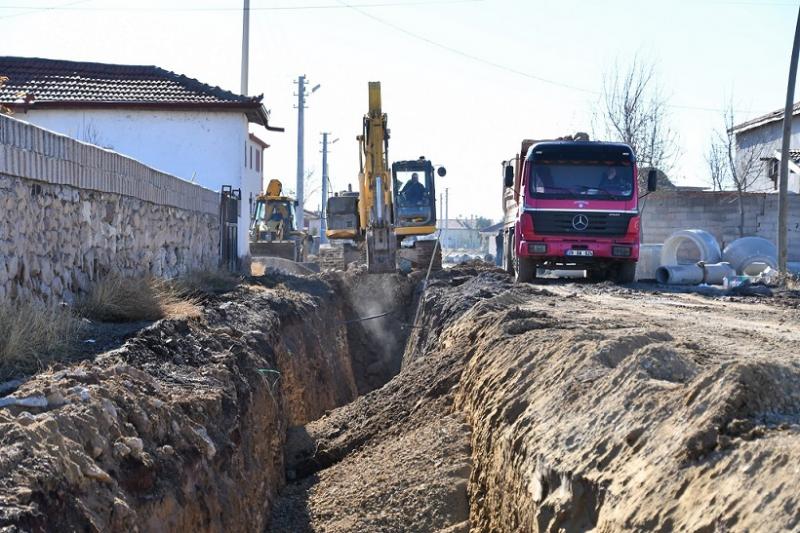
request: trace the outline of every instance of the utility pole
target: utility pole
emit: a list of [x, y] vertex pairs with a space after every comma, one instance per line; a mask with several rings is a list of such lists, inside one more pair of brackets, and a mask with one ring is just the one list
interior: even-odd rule
[[799, 8], [791, 59], [785, 109], [783, 120], [783, 133], [780, 163], [779, 186], [778, 227], [778, 270], [783, 273], [787, 271], [788, 232], [787, 228], [788, 210], [788, 169], [791, 128], [793, 116], [794, 92], [796, 82], [798, 62], [798, 56], [800, 52], [800, 10]]
[[249, 0], [244, 0], [243, 17], [242, 47], [241, 66], [241, 95], [247, 95], [248, 91], [249, 50], [249, 26], [250, 4]]
[[[447, 233], [447, 217], [449, 216], [450, 206], [450, 189], [446, 188], [444, 190], [444, 227], [442, 232], [446, 237]], [[448, 240], [442, 239], [446, 242]]]
[[444, 197], [443, 193], [440, 193], [439, 204], [439, 211], [440, 229], [441, 231], [444, 227]]
[[[297, 94], [298, 100], [296, 106], [298, 110], [298, 127], [297, 150], [297, 170], [296, 199], [298, 203], [296, 216], [298, 228], [301, 229], [305, 227], [304, 220], [304, 180], [305, 176], [304, 157], [304, 114], [306, 98], [306, 86], [307, 80], [305, 75], [301, 75], [296, 82], [298, 86], [298, 90]], [[319, 89], [320, 85], [318, 84], [312, 88], [311, 93]]]
[[320, 232], [320, 243], [324, 244], [329, 242], [326, 236], [327, 224], [327, 206], [328, 192], [329, 176], [327, 158], [329, 144], [333, 144], [338, 141], [338, 138], [330, 142], [328, 140], [329, 132], [323, 132], [322, 149], [322, 195]]

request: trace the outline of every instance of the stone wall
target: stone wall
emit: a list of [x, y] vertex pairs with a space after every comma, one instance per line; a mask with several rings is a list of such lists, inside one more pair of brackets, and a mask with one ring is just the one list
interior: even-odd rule
[[[660, 191], [652, 194], [642, 201], [643, 209], [643, 230], [645, 243], [663, 243], [673, 232], [684, 229], [703, 229], [715, 235], [722, 247], [739, 237], [739, 210], [737, 193], [731, 192], [689, 191]], [[777, 238], [777, 220], [778, 198], [776, 194], [752, 193], [744, 195], [745, 216], [744, 221], [744, 236], [760, 236], [776, 242]], [[789, 216], [789, 240], [788, 261], [800, 261], [800, 195], [790, 195], [788, 204]]]
[[0, 116], [0, 295], [0, 301], [17, 298], [70, 302], [100, 276], [113, 271], [128, 275], [151, 275], [172, 277], [192, 269], [216, 267], [219, 261], [219, 239], [218, 194], [170, 175], [155, 170], [125, 156], [54, 133], [11, 118]]

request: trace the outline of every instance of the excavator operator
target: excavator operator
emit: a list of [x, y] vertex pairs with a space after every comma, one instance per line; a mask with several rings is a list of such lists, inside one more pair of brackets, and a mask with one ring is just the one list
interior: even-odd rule
[[410, 181], [406, 183], [401, 192], [405, 200], [410, 204], [418, 204], [422, 203], [426, 191], [425, 186], [419, 182], [418, 172], [412, 173], [412, 174]]

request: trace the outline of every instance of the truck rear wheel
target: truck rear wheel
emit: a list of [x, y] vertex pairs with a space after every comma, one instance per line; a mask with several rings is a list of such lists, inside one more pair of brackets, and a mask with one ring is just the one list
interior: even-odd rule
[[615, 279], [616, 283], [623, 284], [633, 283], [635, 281], [636, 267], [636, 262], [624, 262], [619, 264], [616, 270], [615, 275], [616, 273]]
[[519, 283], [524, 283], [532, 281], [536, 277], [537, 267], [536, 263], [531, 258], [525, 257], [515, 257], [515, 281]]

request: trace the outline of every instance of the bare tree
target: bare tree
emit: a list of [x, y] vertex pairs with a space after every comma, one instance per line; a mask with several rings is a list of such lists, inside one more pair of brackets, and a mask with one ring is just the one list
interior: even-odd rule
[[[615, 62], [613, 70], [604, 75], [599, 122], [601, 133], [609, 140], [621, 141], [631, 146], [635, 152], [640, 170], [651, 168], [659, 169], [665, 175], [672, 170], [678, 151], [677, 133], [669, 126], [668, 116], [669, 114], [668, 103], [658, 82], [654, 64], [643, 61], [637, 54], [625, 69]], [[646, 172], [639, 172], [640, 191], [646, 186]], [[672, 187], [670, 181], [665, 179], [658, 186]]]
[[[321, 189], [321, 183], [315, 183], [314, 179], [315, 169], [305, 170], [303, 186], [304, 192], [304, 202], [307, 205], [314, 205], [308, 203], [310, 198], [314, 197]], [[297, 192], [295, 187], [286, 187], [285, 192], [290, 196], [296, 197]]]
[[744, 235], [745, 212], [744, 199], [746, 193], [752, 190], [764, 166], [763, 158], [765, 151], [764, 144], [757, 142], [748, 147], [738, 147], [733, 129], [736, 122], [733, 106], [731, 102], [724, 111], [724, 130], [713, 133], [706, 157], [714, 190], [728, 190], [732, 189], [736, 191], [739, 214], [739, 224], [738, 229], [740, 237]]

